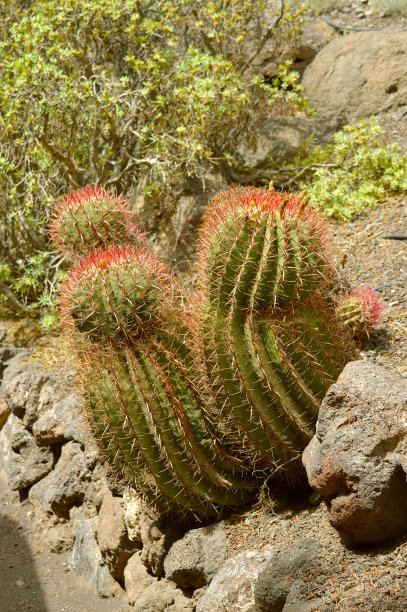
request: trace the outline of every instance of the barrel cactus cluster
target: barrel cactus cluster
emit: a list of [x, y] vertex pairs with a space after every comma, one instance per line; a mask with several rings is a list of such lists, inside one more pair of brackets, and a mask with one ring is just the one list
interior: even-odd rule
[[326, 391], [353, 355], [354, 304], [347, 306], [346, 297], [334, 300], [339, 291], [331, 258], [328, 233], [321, 216], [312, 209], [306, 197], [277, 193], [255, 188], [235, 188], [219, 194], [208, 207], [200, 233], [197, 252], [197, 287], [188, 296], [164, 264], [148, 251], [144, 235], [133, 216], [131, 205], [126, 199], [99, 187], [90, 187], [65, 197], [57, 206], [49, 228], [54, 244], [74, 261], [62, 288], [61, 303], [64, 323], [76, 347], [84, 397], [84, 411], [98, 449], [108, 465], [149, 500], [166, 509], [187, 515], [216, 518], [254, 499], [265, 475], [277, 473], [293, 480], [301, 476], [300, 455], [313, 434], [320, 403]]

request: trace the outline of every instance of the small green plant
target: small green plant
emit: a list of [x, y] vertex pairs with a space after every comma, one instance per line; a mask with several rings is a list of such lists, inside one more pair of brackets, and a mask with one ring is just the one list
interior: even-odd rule
[[[236, 152], [239, 141], [252, 132], [259, 117], [258, 108], [266, 109], [282, 96], [295, 106], [305, 105], [301, 91], [293, 82], [293, 75], [287, 67], [281, 70], [279, 90], [265, 82], [261, 77], [251, 78], [253, 61], [265, 45], [275, 39], [277, 46], [297, 35], [304, 9], [291, 9], [291, 4], [282, 0], [276, 14], [264, 12], [268, 7], [266, 0], [236, 0], [232, 2], [192, 0], [37, 0], [26, 2], [3, 0], [0, 4], [0, 81], [0, 264], [8, 267], [8, 276], [1, 291], [11, 309], [20, 313], [26, 303], [37, 301], [45, 289], [39, 275], [26, 291], [27, 277], [23, 270], [32, 254], [48, 251], [45, 228], [51, 207], [59, 193], [81, 188], [92, 182], [123, 193], [143, 185], [145, 194], [166, 195], [174, 193], [187, 176], [203, 177], [208, 170]], [[50, 277], [60, 269], [56, 265], [50, 268]]]
[[402, 155], [397, 144], [383, 145], [379, 138], [383, 130], [375, 118], [371, 117], [356, 124], [346, 126], [340, 131], [334, 134], [332, 144], [323, 147], [319, 146], [307, 157], [303, 153], [291, 164], [283, 164], [277, 167], [274, 173], [270, 173], [270, 179], [277, 175], [283, 184], [290, 184], [299, 190], [307, 192], [314, 207], [322, 210], [327, 216], [346, 221], [366, 210], [374, 207], [387, 196], [400, 192], [407, 192], [407, 157]]

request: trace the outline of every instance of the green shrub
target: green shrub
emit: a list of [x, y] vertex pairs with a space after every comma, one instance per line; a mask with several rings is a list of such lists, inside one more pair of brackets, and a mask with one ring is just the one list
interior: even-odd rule
[[282, 0], [280, 13], [268, 22], [264, 17], [266, 0], [236, 0], [232, 2], [192, 0], [33, 0], [29, 2], [6, 0], [0, 6], [2, 25], [0, 36], [0, 133], [0, 263], [7, 268], [9, 288], [24, 305], [41, 295], [44, 288], [40, 282], [21, 292], [18, 285], [29, 257], [47, 250], [44, 228], [50, 204], [60, 194], [93, 183], [122, 192], [143, 181], [147, 193], [170, 191], [187, 175], [201, 176], [206, 168], [233, 154], [239, 141], [252, 131], [257, 108], [272, 103], [282, 95], [292, 102], [300, 102], [299, 91], [287, 66], [282, 66], [280, 88], [259, 78], [248, 78], [254, 56], [271, 37], [281, 40], [296, 35], [301, 10], [291, 14]]
[[[327, 216], [346, 221], [365, 210], [376, 206], [384, 197], [399, 192], [407, 191], [407, 157], [400, 154], [399, 144], [383, 145], [379, 139], [383, 129], [373, 116], [356, 124], [346, 126], [340, 131], [334, 134], [332, 144], [324, 147], [318, 146], [309, 156], [301, 155], [291, 164], [285, 164], [275, 167], [274, 172], [282, 181], [283, 186], [289, 184], [291, 188], [307, 191], [314, 206], [324, 211]], [[306, 142], [305, 148], [309, 147], [310, 142]]]

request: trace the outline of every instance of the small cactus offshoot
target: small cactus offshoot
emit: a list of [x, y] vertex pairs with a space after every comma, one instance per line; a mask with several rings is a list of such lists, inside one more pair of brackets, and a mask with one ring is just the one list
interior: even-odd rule
[[74, 257], [81, 256], [95, 249], [113, 245], [138, 244], [143, 240], [145, 234], [141, 231], [136, 222], [131, 203], [122, 196], [98, 186], [88, 186], [80, 190], [63, 197], [56, 207], [49, 225], [49, 232], [52, 242], [61, 253]]
[[354, 336], [368, 336], [371, 331], [381, 323], [383, 317], [384, 303], [373, 289], [367, 286], [362, 286], [343, 296], [340, 300], [337, 306], [337, 312], [343, 324], [351, 331]]

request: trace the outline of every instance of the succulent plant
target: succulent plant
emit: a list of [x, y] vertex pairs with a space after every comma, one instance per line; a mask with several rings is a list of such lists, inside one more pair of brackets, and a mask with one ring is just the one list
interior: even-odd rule
[[384, 309], [384, 303], [373, 289], [367, 286], [362, 286], [346, 294], [339, 301], [337, 307], [337, 312], [343, 324], [351, 331], [354, 336], [358, 336], [369, 335], [370, 332], [381, 323]]
[[313, 434], [320, 402], [329, 386], [337, 377], [351, 354], [350, 338], [341, 325], [326, 295], [331, 274], [327, 245], [327, 229], [321, 217], [309, 206], [306, 198], [251, 188], [236, 188], [222, 193], [213, 200], [206, 212], [198, 246], [201, 295], [200, 312], [203, 342], [208, 376], [222, 419], [229, 424], [231, 434], [237, 439], [236, 453], [244, 437], [252, 443], [252, 461], [286, 470], [290, 463], [295, 463]]
[[[66, 276], [61, 300], [65, 323], [77, 345], [85, 399], [84, 406], [97, 446], [110, 465], [148, 498], [161, 506], [182, 513], [216, 517], [251, 500], [260, 484], [256, 471], [270, 466], [279, 472], [296, 473], [299, 455], [313, 434], [320, 401], [350, 355], [350, 338], [327, 296], [332, 279], [326, 227], [320, 216], [311, 209], [306, 198], [251, 188], [237, 188], [220, 194], [207, 209], [199, 241], [199, 288], [185, 309], [185, 297], [164, 264], [147, 251], [145, 244], [125, 245], [130, 218], [122, 197], [116, 219], [105, 192], [88, 191], [86, 196], [67, 196], [57, 209], [51, 231], [62, 252], [85, 253]], [[103, 223], [104, 206], [109, 222]]]
[[178, 287], [163, 264], [147, 251], [144, 246], [134, 247], [116, 247], [95, 251], [78, 262], [70, 271], [65, 282], [62, 303], [66, 323], [76, 341], [81, 360], [82, 381], [86, 399], [84, 409], [99, 447], [108, 463], [152, 501], [164, 507], [182, 512], [214, 517], [221, 516], [224, 511], [241, 505], [253, 497], [257, 484], [251, 476], [251, 470], [232, 457], [219, 442], [220, 430], [205, 416], [211, 400], [196, 370], [196, 359], [187, 342], [189, 331], [187, 313], [182, 313], [177, 304]]
[[58, 203], [53, 213], [49, 226], [49, 234], [53, 243], [60, 252], [75, 257], [89, 253], [96, 248], [103, 248], [115, 245], [138, 244], [144, 239], [144, 234], [137, 225], [131, 203], [122, 196], [98, 186], [88, 186], [80, 190], [65, 196]]
[[66, 319], [72, 321], [79, 332], [86, 334], [91, 341], [106, 341], [117, 342], [136, 337], [145, 330], [159, 324], [160, 312], [165, 310], [165, 303], [170, 301], [172, 289], [171, 277], [163, 263], [158, 260], [143, 247], [111, 247], [104, 250], [97, 250], [79, 260], [69, 271], [62, 289], [61, 305]]

